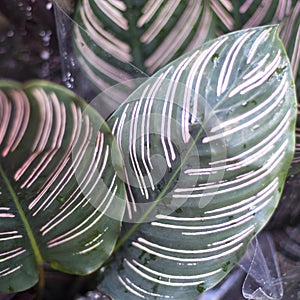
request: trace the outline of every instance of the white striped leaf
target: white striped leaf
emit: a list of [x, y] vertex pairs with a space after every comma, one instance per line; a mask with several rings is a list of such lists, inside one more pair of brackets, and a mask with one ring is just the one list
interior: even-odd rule
[[116, 135], [123, 157], [127, 172], [127, 186], [129, 198], [127, 220], [138, 222], [124, 231], [116, 260], [109, 266], [99, 287], [115, 299], [193, 299], [203, 291], [216, 285], [234, 266], [245, 252], [250, 241], [260, 231], [270, 218], [279, 200], [294, 150], [294, 131], [296, 115], [296, 101], [294, 84], [290, 65], [275, 26], [255, 28], [228, 34], [205, 44], [168, 65], [143, 84], [114, 114], [109, 121]]
[[294, 7], [292, 12], [280, 25], [280, 36], [285, 46], [288, 55], [290, 59], [293, 74], [295, 81], [298, 100], [298, 117], [296, 129], [296, 144], [295, 155], [293, 161], [291, 173], [296, 173], [299, 171], [300, 161], [300, 118], [299, 114], [300, 88], [300, 2], [298, 1]]
[[280, 22], [286, 17], [292, 14], [293, 8], [296, 4], [298, 0], [275, 0], [271, 1], [267, 0], [244, 0], [240, 1], [216, 0], [210, 0], [210, 6], [218, 18], [217, 27], [224, 33], [239, 29], [243, 29]]
[[214, 36], [213, 14], [207, 2], [200, 0], [146, 0], [136, 1], [128, 0], [124, 1], [106, 0], [79, 0], [74, 20], [79, 26], [75, 25], [73, 30], [75, 48], [80, 65], [91, 81], [98, 89], [103, 90], [110, 86], [136, 77], [140, 77], [142, 73], [135, 74], [134, 66], [147, 73], [151, 74], [171, 60], [205, 41], [209, 36]]
[[[108, 127], [97, 113], [88, 107], [81, 99], [65, 88], [42, 81], [31, 82], [24, 85], [9, 81], [0, 81], [0, 292], [13, 292], [29, 288], [37, 282], [44, 261], [50, 263], [53, 268], [73, 274], [87, 274], [97, 269], [111, 253], [120, 229], [120, 224], [125, 206], [123, 185], [116, 175], [115, 168], [120, 167], [120, 156], [114, 145], [114, 139]], [[115, 158], [112, 166], [112, 154]]]
[[[235, 30], [257, 26], [281, 21], [292, 13], [295, 1], [275, 0], [270, 4], [268, 0], [237, 1], [219, 0], [212, 0], [208, 1], [198, 0], [144, 0], [140, 1], [124, 0], [120, 1], [108, 0], [79, 0], [74, 19], [78, 25], [74, 25], [74, 43], [79, 63], [81, 67], [98, 90], [103, 90], [113, 85], [142, 75], [134, 68], [136, 67], [146, 73], [151, 74], [177, 57], [215, 36]], [[129, 90], [134, 88], [129, 86]]]

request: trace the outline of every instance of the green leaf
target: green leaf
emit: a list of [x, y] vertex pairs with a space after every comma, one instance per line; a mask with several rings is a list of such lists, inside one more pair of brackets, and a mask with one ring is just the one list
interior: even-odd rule
[[74, 20], [79, 24], [74, 26], [74, 42], [78, 60], [81, 67], [91, 81], [98, 89], [103, 90], [112, 85], [137, 77], [141, 77], [141, 73], [136, 71], [135, 67], [147, 73], [151, 74], [167, 63], [180, 55], [205, 41], [209, 36], [215, 36], [213, 21], [213, 15], [208, 4], [202, 1], [164, 0], [155, 1], [149, 0], [136, 1], [132, 0], [124, 1], [111, 1], [79, 0]]
[[267, 26], [231, 33], [205, 44], [168, 65], [143, 84], [114, 114], [109, 122], [113, 129], [120, 146], [127, 172], [127, 187], [131, 206], [125, 220], [136, 223], [124, 229], [124, 234], [118, 245], [117, 259], [107, 269], [99, 289], [109, 294], [115, 299], [194, 299], [201, 293], [217, 284], [234, 266], [244, 254], [250, 241], [267, 223], [279, 201], [288, 169], [293, 156], [295, 135], [296, 101], [294, 84], [290, 65], [284, 48], [278, 37], [276, 26]]
[[221, 31], [223, 33], [227, 33], [234, 30], [250, 28], [258, 26], [277, 23], [281, 21], [292, 13], [293, 9], [297, 2], [297, 0], [288, 1], [280, 0], [274, 0], [270, 2], [263, 0], [255, 0], [251, 1], [245, 0], [242, 1], [238, 0], [231, 1], [217, 0], [209, 0], [211, 8], [217, 17], [217, 26]]
[[[298, 108], [299, 110], [300, 92], [300, 3], [298, 1], [289, 17], [285, 18], [280, 25], [280, 36], [284, 44], [291, 63], [291, 66], [296, 85], [296, 89], [298, 98]], [[299, 172], [300, 168], [300, 117], [298, 112], [298, 116], [296, 130], [296, 147], [292, 167], [290, 171], [291, 174], [295, 174]]]
[[23, 85], [9, 81], [0, 81], [0, 265], [0, 291], [5, 293], [23, 290], [33, 286], [38, 280], [38, 270], [44, 261], [50, 263], [55, 269], [74, 274], [87, 274], [99, 268], [111, 253], [118, 235], [125, 205], [124, 188], [115, 171], [121, 168], [121, 159], [114, 139], [108, 127], [99, 115], [74, 94], [65, 88], [43, 81], [30, 82]]

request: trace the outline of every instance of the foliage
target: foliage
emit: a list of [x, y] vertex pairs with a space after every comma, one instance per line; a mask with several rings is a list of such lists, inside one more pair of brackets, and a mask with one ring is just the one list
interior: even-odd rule
[[[123, 217], [123, 232], [115, 250], [114, 260], [105, 265], [104, 281], [98, 287], [118, 299], [134, 299], [138, 297], [150, 299], [191, 299], [219, 282], [234, 266], [246, 250], [248, 243], [266, 224], [280, 199], [294, 147], [295, 95], [293, 76], [299, 93], [300, 6], [298, 1], [275, 0], [268, 6], [264, 0], [244, 1], [127, 0], [121, 1], [82, 0], [74, 1], [60, 0], [58, 4], [68, 8], [68, 14], [76, 6], [72, 36], [77, 70], [90, 81], [90, 87], [96, 92], [146, 73], [153, 76], [140, 85], [133, 81], [114, 90], [113, 97], [119, 97], [120, 90], [127, 96], [135, 90], [107, 122], [119, 144], [124, 170], [120, 167], [121, 163], [115, 140], [102, 119], [73, 94], [51, 83], [38, 82], [22, 85], [4, 81], [1, 86], [2, 120], [1, 194], [3, 205], [8, 200], [13, 217], [8, 219], [9, 211], [3, 214], [4, 224], [16, 219], [20, 245], [3, 241], [1, 266], [8, 265], [0, 273], [12, 277], [14, 286], [3, 283], [3, 291], [24, 289], [35, 283], [43, 261], [48, 261], [57, 269], [75, 274], [86, 274], [102, 265], [112, 252]], [[67, 151], [68, 147], [78, 147], [78, 156], [82, 152], [80, 138], [84, 138], [83, 126], [94, 129], [94, 139], [86, 141], [88, 155], [76, 166], [76, 153]], [[106, 215], [96, 204], [114, 184], [119, 197], [106, 204]], [[29, 162], [23, 176], [33, 183], [27, 189], [15, 175], [23, 160]], [[71, 111], [75, 104], [78, 113], [92, 120], [73, 132], [71, 127], [79, 120]], [[279, 34], [285, 46], [279, 41], [276, 27], [260, 27], [225, 35], [232, 31], [272, 23], [280, 23]], [[107, 147], [114, 153], [99, 151], [97, 132], [107, 141]], [[46, 234], [42, 230], [56, 215], [64, 217]], [[299, 142], [297, 139], [292, 173], [298, 173]], [[31, 275], [24, 280], [18, 275], [23, 263]], [[109, 162], [105, 169], [106, 174], [96, 177], [102, 163], [108, 157]], [[19, 110], [28, 121], [27, 131], [19, 122]], [[121, 179], [127, 184], [127, 207], [124, 219], [125, 198]], [[283, 209], [271, 227], [288, 217]], [[60, 246], [54, 242], [69, 233], [71, 238]], [[62, 165], [63, 156], [67, 163], [55, 179], [55, 169]], [[79, 139], [73, 146], [72, 133], [77, 132]], [[87, 236], [80, 235], [79, 227], [90, 232]], [[35, 127], [36, 120], [44, 120], [43, 126]], [[63, 184], [66, 174], [72, 174], [69, 181]], [[58, 38], [62, 44], [64, 37], [61, 29]], [[65, 108], [65, 133], [62, 118]], [[38, 195], [42, 195], [38, 203], [33, 200]], [[82, 238], [86, 249], [80, 248]], [[57, 138], [63, 136], [60, 147]], [[44, 134], [49, 140], [42, 143]], [[9, 11], [4, 4], [2, 12]], [[48, 239], [52, 229], [54, 236]], [[285, 50], [290, 58], [290, 67]], [[83, 226], [90, 221], [91, 226]]]

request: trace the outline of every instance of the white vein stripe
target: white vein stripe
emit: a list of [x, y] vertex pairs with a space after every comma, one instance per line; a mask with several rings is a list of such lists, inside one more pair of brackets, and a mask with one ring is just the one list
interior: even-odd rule
[[[141, 154], [142, 162], [147, 174], [147, 177], [150, 182], [150, 183], [152, 190], [155, 190], [155, 188], [152, 176], [150, 170], [151, 167], [153, 170], [153, 166], [151, 164], [150, 159], [148, 159], [149, 165], [146, 163], [144, 147], [145, 147], [145, 127], [146, 113], [148, 101], [148, 97], [145, 102], [144, 107], [142, 114], [141, 121], [141, 137], [140, 150]], [[149, 87], [149, 85], [147, 85], [142, 94], [140, 98], [140, 103], [144, 99], [146, 94], [147, 94]]]
[[260, 44], [266, 40], [269, 36], [272, 29], [273, 28], [269, 28], [269, 29], [263, 31], [257, 38], [254, 42], [249, 51], [247, 60], [247, 64], [249, 64], [252, 60], [255, 55], [256, 52]]
[[[177, 87], [179, 79], [182, 73], [186, 68], [189, 63], [194, 57], [186, 57], [173, 72], [172, 76], [168, 82], [168, 88], [165, 97], [165, 99], [161, 115], [162, 115], [161, 122], [161, 141], [163, 148], [164, 152], [164, 156], [166, 160], [167, 165], [170, 169], [172, 167], [171, 160], [174, 161], [176, 157], [172, 143], [171, 136], [172, 112], [174, 101], [175, 94]], [[165, 140], [166, 135], [167, 137], [168, 145], [169, 151], [168, 151]], [[165, 134], [166, 121], [167, 119], [167, 134]], [[167, 115], [167, 108], [169, 105], [169, 111]], [[169, 152], [170, 150], [171, 158]]]
[[[264, 139], [260, 142], [256, 144], [256, 145], [241, 153], [236, 156], [232, 157], [230, 157], [227, 159], [222, 160], [209, 163], [212, 165], [228, 163], [236, 160], [240, 160], [242, 157], [247, 156], [261, 148], [265, 145], [271, 143], [273, 140], [273, 144], [276, 140], [277, 135], [278, 136], [282, 136], [289, 125], [289, 121], [291, 113], [291, 111], [288, 111], [283, 118], [280, 123], [272, 133], [270, 134]], [[186, 174], [193, 175], [193, 173], [197, 173], [197, 169], [188, 169], [190, 170], [186, 170]]]
[[[202, 10], [201, 0], [200, 1], [188, 2], [189, 7], [185, 10], [178, 22], [166, 38], [149, 58], [145, 60], [145, 64], [152, 74], [158, 67], [165, 64], [176, 51], [178, 51], [182, 45], [186, 40], [186, 38], [190, 33], [193, 27], [197, 21]], [[186, 20], [190, 20], [187, 23]]]
[[146, 4], [143, 8], [142, 10], [143, 14], [142, 15], [139, 19], [137, 23], [138, 28], [139, 27], [142, 27], [147, 23], [150, 21], [154, 14], [158, 11], [162, 4], [163, 4], [164, 0], [148, 0]]
[[277, 176], [274, 180], [263, 189], [257, 193], [257, 194], [243, 200], [238, 201], [233, 204], [220, 207], [219, 208], [203, 212], [205, 213], [203, 214], [213, 214], [219, 212], [230, 210], [237, 207], [243, 206], [248, 203], [252, 203], [256, 199], [269, 196], [275, 191], [278, 186], [279, 182]]
[[[125, 158], [124, 151], [122, 145], [121, 139], [125, 121], [126, 117], [126, 113], [129, 107], [129, 104], [127, 104], [124, 109], [121, 116], [117, 132], [117, 142], [119, 146], [123, 163], [123, 164], [125, 167], [124, 156]], [[125, 180], [128, 189], [128, 193], [130, 197], [134, 212], [135, 210], [136, 212], [136, 206], [135, 199], [133, 195], [129, 180], [128, 173], [128, 171], [124, 168]], [[126, 200], [127, 210], [128, 216], [131, 221], [132, 218], [132, 212], [130, 203], [127, 197], [126, 196]]]
[[[46, 234], [60, 224], [60, 223], [65, 221], [68, 217], [73, 215], [80, 207], [84, 202], [88, 203], [89, 202], [88, 198], [93, 189], [97, 184], [102, 177], [108, 160], [109, 154], [109, 148], [107, 145], [107, 148], [105, 152], [102, 165], [98, 176], [96, 181], [95, 179], [94, 185], [90, 190], [88, 193], [84, 193], [84, 195], [83, 199], [76, 204], [76, 201], [83, 192], [79, 189], [73, 192], [75, 193], [70, 196], [70, 199], [73, 198], [71, 202], [70, 200], [67, 206], [63, 205], [64, 208], [48, 222], [43, 226], [42, 226], [40, 230], [42, 232], [42, 236]], [[77, 196], [73, 197], [77, 192]], [[73, 208], [70, 207], [74, 204]], [[79, 185], [79, 188], [81, 188], [81, 185]], [[67, 209], [71, 208], [69, 211]], [[99, 158], [101, 155], [100, 153]], [[104, 199], [103, 202], [105, 201]]]
[[161, 10], [159, 15], [151, 25], [147, 31], [141, 36], [141, 41], [144, 43], [150, 43], [159, 33], [169, 20], [172, 16], [173, 14], [180, 2], [180, 0], [171, 0], [173, 1], [168, 0], [165, 6]]
[[107, 0], [99, 0], [94, 2], [101, 11], [116, 24], [121, 28], [126, 31], [130, 28], [128, 28], [128, 23], [124, 16], [122, 14], [118, 9], [107, 2]]
[[[118, 187], [116, 185], [114, 188], [116, 174], [115, 176], [110, 187], [105, 196], [102, 202], [106, 201], [106, 200], [110, 195], [110, 199], [108, 200], [106, 205], [103, 210], [102, 209], [100, 215], [98, 209], [99, 208], [101, 207], [97, 207], [92, 214], [88, 217], [79, 225], [73, 228], [67, 232], [56, 238], [55, 238], [48, 242], [48, 247], [51, 248], [67, 242], [81, 235], [97, 224], [109, 208], [112, 202], [113, 201]], [[90, 223], [87, 223], [97, 214], [99, 215]], [[81, 228], [83, 228], [83, 229], [77, 232], [75, 232]], [[114, 190], [112, 192], [113, 186]]]
[[1, 271], [0, 272], [0, 277], [4, 277], [9, 275], [15, 272], [20, 269], [23, 265], [20, 265], [12, 269], [8, 268]]
[[[7, 137], [6, 148], [5, 146], [1, 154], [5, 157], [9, 151], [14, 151], [17, 147], [21, 140], [24, 134], [28, 124], [29, 120], [30, 108], [28, 99], [24, 92], [17, 90], [11, 90], [11, 98], [13, 105], [14, 112], [19, 118], [14, 118], [11, 122], [10, 129], [8, 132]], [[4, 125], [5, 129], [7, 125], [3, 119]], [[0, 123], [2, 126], [1, 118], [0, 116]], [[0, 131], [0, 137], [1, 135], [1, 129]], [[1, 136], [0, 138], [0, 144], [1, 142]]]
[[254, 215], [268, 205], [274, 199], [271, 197], [261, 205], [254, 209], [249, 212], [241, 217], [234, 220], [237, 221], [237, 220], [240, 222], [230, 225], [231, 226], [216, 229], [207, 231], [193, 232], [182, 232], [183, 235], [201, 235], [214, 234], [220, 232], [225, 231], [242, 226], [244, 224], [250, 221], [254, 218]]
[[[222, 271], [222, 269], [218, 269], [207, 273], [205, 273], [194, 275], [185, 275], [187, 276], [181, 275], [173, 275], [160, 272], [156, 271], [145, 266], [135, 260], [131, 261], [138, 267], [146, 271], [147, 272], [157, 276], [163, 277], [167, 279], [186, 280], [190, 280], [204, 278], [210, 276], [212, 276]], [[126, 258], [125, 260], [126, 264], [128, 261]]]
[[[16, 249], [14, 251], [16, 252], [14, 253], [13, 254], [11, 250], [11, 254], [3, 258], [0, 258], [0, 263], [4, 263], [2, 262], [9, 260], [18, 256], [26, 252], [26, 250], [21, 248]], [[6, 255], [10, 253], [8, 252], [4, 253], [5, 254], [1, 253], [0, 256], [0, 257]], [[18, 251], [19, 250], [21, 251]]]
[[144, 299], [145, 297], [141, 294], [139, 293], [131, 287], [126, 283], [125, 282], [121, 277], [121, 276], [118, 275], [117, 277], [119, 281], [126, 289], [127, 290], [134, 294], [135, 295], [139, 297]]
[[[99, 45], [106, 51], [118, 59], [124, 62], [130, 62], [132, 58], [130, 54], [130, 47], [126, 44], [120, 40], [119, 40], [113, 35], [103, 29], [98, 23], [97, 17], [93, 13], [90, 6], [87, 2], [89, 0], [84, 0], [83, 3], [85, 9], [80, 11], [81, 18], [87, 30], [87, 34]], [[88, 47], [88, 42], [87, 45]]]
[[134, 171], [136, 180], [138, 181], [138, 183], [141, 193], [146, 197], [144, 198], [149, 199], [149, 195], [143, 176], [143, 174], [139, 165], [136, 150], [137, 146], [136, 143], [137, 135], [137, 131], [139, 115], [139, 109], [140, 111], [142, 101], [137, 101], [134, 105], [132, 112], [132, 118], [130, 123], [129, 140], [129, 151], [130, 157]]
[[[277, 167], [281, 157], [283, 156], [288, 145], [288, 140], [286, 139], [278, 149], [261, 168], [253, 172], [251, 172], [245, 176], [231, 181], [231, 184], [235, 186], [222, 190], [219, 190], [211, 193], [207, 192], [203, 194], [193, 194], [178, 195], [176, 194], [172, 196], [175, 198], [200, 198], [204, 196], [214, 196], [220, 194], [231, 192], [241, 189], [243, 189], [248, 186], [255, 183], [264, 178], [274, 170]], [[177, 190], [177, 192], [185, 192], [187, 191], [192, 192], [197, 191], [197, 188], [187, 188], [184, 190]], [[236, 184], [241, 181], [245, 181], [243, 183]]]
[[215, 255], [211, 255], [207, 257], [190, 258], [180, 257], [176, 257], [168, 255], [163, 254], [156, 251], [154, 251], [138, 243], [132, 241], [132, 245], [137, 248], [148, 253], [168, 260], [182, 262], [196, 262], [196, 263], [214, 260], [215, 259], [219, 259], [231, 254], [232, 253], [236, 251], [240, 248], [242, 247], [243, 243], [241, 243], [234, 247], [228, 250], [221, 253]]
[[[274, 110], [280, 103], [284, 98], [286, 96], [286, 92], [288, 88], [288, 84], [285, 80], [285, 85], [281, 92], [273, 103], [266, 108], [263, 112], [261, 112], [250, 120], [241, 124], [241, 125], [235, 127], [229, 130], [223, 131], [222, 133], [206, 137], [203, 139], [203, 143], [208, 143], [215, 140], [219, 139], [232, 134], [238, 131], [242, 130], [259, 121], [264, 117]], [[225, 127], [224, 126], [221, 122], [221, 124], [211, 130], [211, 132], [215, 132], [216, 130], [217, 129]], [[245, 117], [244, 115], [235, 119], [239, 121], [244, 119], [240, 117]], [[227, 124], [232, 124], [232, 122], [228, 120]], [[250, 113], [254, 113], [253, 111]]]
[[[71, 179], [82, 159], [88, 146], [88, 142], [91, 137], [91, 130], [89, 127], [90, 121], [87, 115], [84, 120], [82, 124], [86, 125], [83, 135], [83, 139], [75, 156], [72, 160], [72, 165], [65, 173], [60, 181], [51, 192], [45, 200], [41, 203], [37, 209], [33, 214], [35, 216], [42, 208], [47, 207], [54, 201], [56, 197], [63, 188]], [[58, 165], [56, 170], [49, 176], [38, 196], [30, 203], [29, 208], [30, 210], [34, 208], [41, 199], [46, 192], [53, 184], [66, 165], [70, 158], [71, 153], [75, 146], [80, 134], [81, 124], [79, 126], [79, 120], [82, 120], [81, 116], [75, 121], [74, 109], [77, 109], [71, 104], [71, 110], [73, 107], [73, 129], [71, 135], [71, 141], [66, 151], [64, 156], [61, 161], [62, 163]]]
[[[229, 97], [229, 98], [239, 93], [242, 95], [251, 90], [255, 87], [259, 86], [265, 81], [275, 72], [276, 68], [278, 68], [281, 58], [281, 53], [282, 52], [278, 51], [276, 56], [273, 61], [269, 63], [263, 71], [256, 71], [249, 79], [245, 81], [230, 92]], [[249, 76], [249, 74], [247, 74], [243, 79], [247, 76]]]
[[19, 239], [23, 238], [23, 236], [19, 234], [20, 235], [16, 235], [7, 237], [0, 238], [0, 241], [5, 241], [10, 240]]
[[153, 297], [160, 297], [169, 298], [169, 296], [165, 295], [167, 296], [165, 296], [151, 292], [145, 290], [140, 287], [132, 282], [129, 278], [125, 278], [128, 283], [133, 287], [140, 292], [145, 293], [143, 294], [149, 295]]
[[[126, 81], [131, 79], [131, 76], [127, 73], [113, 66], [95, 54], [90, 48], [86, 46], [84, 47], [78, 46], [78, 50], [80, 51], [83, 58], [84, 58], [88, 57], [89, 66], [87, 63], [86, 64], [86, 59], [82, 60], [83, 64], [88, 66], [84, 69], [89, 69], [91, 64], [93, 68], [95, 68], [101, 72], [112, 79], [118, 82]], [[75, 35], [75, 41], [77, 45], [86, 44], [81, 34], [80, 29], [76, 25], [74, 29]]]
[[[0, 144], [1, 144], [4, 138], [7, 131], [8, 125], [10, 120], [12, 107], [11, 103], [9, 102], [6, 95], [1, 91], [0, 92], [0, 119], [1, 123], [0, 130]], [[2, 155], [3, 157], [5, 153], [1, 152]]]
[[95, 249], [100, 246], [103, 242], [105, 240], [102, 240], [98, 242], [88, 248], [85, 249], [77, 253], [79, 254], [82, 255], [80, 254], [85, 254]]
[[[299, 69], [300, 65], [300, 26], [299, 24], [297, 32], [293, 51], [291, 59], [291, 64], [293, 72], [293, 74], [295, 78], [297, 77], [297, 73]], [[300, 4], [299, 5], [300, 7]]]
[[136, 273], [142, 277], [153, 282], [157, 283], [161, 285], [181, 287], [197, 285], [201, 283], [203, 283], [203, 281], [189, 282], [174, 282], [161, 280], [148, 275], [143, 272], [136, 267], [128, 261], [126, 261], [127, 265]]
[[227, 54], [219, 75], [217, 87], [217, 96], [220, 96], [227, 89], [229, 82], [230, 76], [232, 72], [235, 62], [240, 50], [244, 45], [250, 36], [251, 37], [255, 32], [254, 31], [245, 33], [234, 42]]
[[13, 218], [16, 216], [14, 214], [10, 213], [0, 213], [0, 218]]
[[171, 248], [163, 246], [150, 242], [143, 238], [138, 238], [138, 241], [140, 244], [144, 244], [153, 248], [161, 250], [175, 253], [188, 254], [192, 255], [195, 254], [201, 254], [214, 252], [218, 251], [223, 250], [241, 241], [245, 238], [253, 231], [254, 227], [255, 226], [250, 226], [250, 228], [247, 228], [237, 234], [232, 236], [225, 241], [229, 243], [227, 243], [223, 245], [217, 247], [205, 249], [192, 249], [194, 250], [179, 249]]

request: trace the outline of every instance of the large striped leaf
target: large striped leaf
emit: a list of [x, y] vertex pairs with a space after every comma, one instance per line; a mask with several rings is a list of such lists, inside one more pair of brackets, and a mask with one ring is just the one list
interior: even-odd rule
[[99, 289], [105, 291], [115, 299], [193, 299], [204, 290], [212, 287], [228, 273], [245, 252], [250, 241], [263, 227], [269, 219], [279, 200], [286, 175], [293, 155], [294, 145], [294, 130], [296, 115], [296, 96], [291, 69], [283, 46], [277, 35], [277, 27], [259, 27], [226, 35], [207, 43], [168, 65], [143, 84], [115, 113], [109, 121], [115, 133], [120, 146], [127, 172], [127, 186], [131, 201], [126, 220], [140, 222], [129, 227], [120, 242], [117, 258], [108, 268]]
[[293, 167], [291, 171], [293, 173], [299, 172], [300, 164], [300, 114], [299, 110], [300, 104], [299, 105], [300, 99], [300, 2], [298, 1], [289, 17], [286, 18], [280, 25], [280, 36], [286, 48], [288, 56], [289, 56], [291, 63], [292, 70], [294, 77], [296, 85], [296, 89], [298, 98], [298, 117], [296, 131], [296, 143], [295, 156], [293, 160]]
[[[38, 281], [38, 271], [42, 272], [41, 264], [45, 261], [51, 264], [53, 268], [73, 274], [87, 274], [98, 268], [111, 253], [120, 229], [120, 224], [125, 206], [123, 185], [118, 178], [114, 170], [120, 168], [120, 157], [109, 129], [100, 116], [75, 95], [63, 87], [42, 81], [33, 82], [23, 85], [8, 81], [0, 81], [0, 88], [0, 292], [9, 292], [21, 290], [31, 287]], [[112, 166], [112, 154], [115, 162]]]
[[279, 22], [292, 13], [293, 7], [297, 2], [297, 0], [275, 0], [271, 1], [265, 0], [243, 0], [239, 1], [217, 0], [210, 0], [211, 7], [217, 16], [218, 17], [217, 26], [223, 33], [229, 32], [235, 29], [242, 29]]
[[267, 0], [239, 1], [215, 0], [204, 1], [200, 0], [146, 0], [138, 1], [124, 0], [120, 1], [88, 0], [79, 0], [74, 20], [78, 25], [74, 25], [74, 40], [80, 65], [90, 80], [99, 90], [103, 90], [111, 85], [122, 82], [137, 76], [142, 76], [139, 72], [135, 72], [134, 66], [149, 74], [153, 73], [170, 61], [213, 37], [235, 30], [280, 22], [287, 16], [292, 14], [297, 1], [293, 0], [276, 0], [271, 3]]
[[207, 2], [200, 0], [148, 0], [134, 1], [80, 0], [77, 6], [77, 10], [74, 19], [79, 26], [74, 26], [74, 41], [78, 56], [79, 63], [91, 81], [98, 89], [103, 90], [110, 86], [141, 75], [138, 71], [135, 75], [133, 65], [145, 72], [151, 74], [171, 60], [205, 41], [209, 36], [214, 36], [213, 15]]

